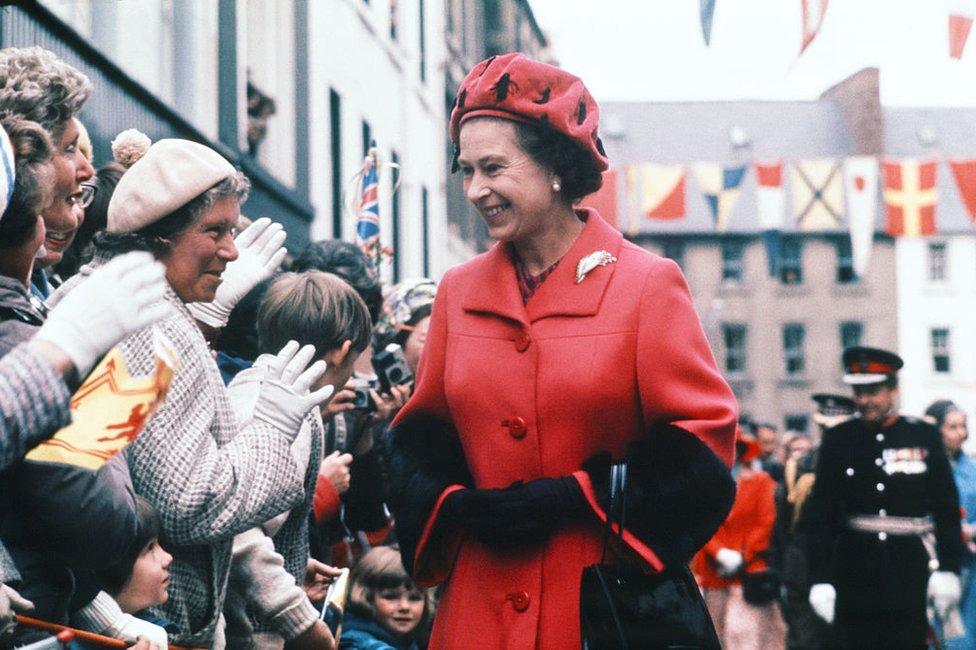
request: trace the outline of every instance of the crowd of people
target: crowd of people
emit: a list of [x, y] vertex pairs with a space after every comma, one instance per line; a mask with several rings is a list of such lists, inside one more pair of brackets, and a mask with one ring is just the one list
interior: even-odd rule
[[[856, 384], [855, 396], [821, 393], [810, 395], [815, 434], [793, 431], [779, 432], [775, 424], [746, 420], [739, 429], [734, 473], [738, 488], [732, 512], [695, 559], [694, 568], [724, 648], [815, 649], [850, 647], [976, 648], [976, 584], [972, 570], [976, 561], [976, 463], [962, 448], [968, 437], [966, 413], [949, 399], [933, 402], [918, 419], [897, 415], [897, 381], [890, 372], [881, 372], [881, 384]], [[888, 493], [891, 499], [872, 510], [881, 519], [845, 518], [849, 507], [868, 514], [860, 499]], [[867, 449], [883, 483], [869, 474], [867, 487], [850, 480], [868, 468], [857, 466], [857, 449]], [[897, 425], [918, 429], [929, 448], [918, 454], [915, 440], [887, 442], [898, 434]], [[901, 364], [894, 354], [867, 348], [854, 348], [846, 356], [859, 351]], [[833, 530], [840, 510], [840, 527], [865, 526], [853, 535]], [[915, 528], [904, 526], [904, 509], [916, 509]], [[872, 414], [880, 393], [888, 392], [884, 410]], [[864, 427], [871, 433], [868, 443], [857, 435]], [[847, 446], [835, 466], [837, 444]], [[898, 549], [897, 534], [908, 540]], [[898, 486], [899, 475], [911, 483]], [[842, 485], [826, 486], [839, 477]]]
[[[112, 140], [113, 161], [94, 169], [90, 137], [77, 115], [94, 88], [88, 78], [50, 52], [35, 47], [0, 51], [0, 284], [0, 646], [42, 643], [51, 635], [23, 616], [112, 638], [140, 648], [342, 648], [380, 650], [465, 647], [568, 648], [580, 645], [582, 612], [596, 596], [579, 590], [582, 572], [608, 560], [655, 573], [694, 572], [721, 643], [727, 648], [921, 646], [930, 638], [962, 647], [976, 637], [976, 594], [968, 578], [976, 553], [976, 465], [962, 451], [966, 417], [952, 402], [933, 403], [926, 422], [897, 416], [897, 356], [865, 347], [846, 351], [844, 361], [855, 396], [816, 395], [818, 436], [737, 420], [735, 398], [719, 373], [678, 266], [634, 246], [578, 200], [598, 189], [608, 161], [598, 134], [599, 109], [580, 79], [514, 53], [481, 61], [464, 79], [452, 110], [450, 132], [463, 189], [499, 244], [436, 282], [422, 277], [383, 287], [377, 268], [358, 245], [326, 239], [289, 256], [281, 224], [242, 216], [250, 181], [219, 153], [201, 143], [125, 131]], [[171, 370], [152, 413], [122, 413], [99, 441], [126, 439], [92, 464], [44, 461], [28, 453], [53, 435], [70, 454], [90, 452], [65, 436], [86, 377], [109, 358], [137, 378]], [[341, 637], [326, 622], [327, 589], [351, 570]], [[616, 634], [640, 648], [645, 629], [616, 622]], [[603, 523], [617, 510], [616, 544], [610, 546]]]
[[[429, 279], [407, 280], [383, 292], [377, 270], [357, 246], [335, 241], [316, 242], [295, 258], [286, 258], [284, 229], [266, 217], [251, 222], [240, 213], [249, 189], [249, 180], [217, 152], [199, 143], [177, 139], [151, 140], [136, 130], [125, 131], [112, 141], [113, 161], [95, 170], [89, 136], [77, 115], [94, 89], [87, 77], [48, 51], [32, 48], [0, 50], [0, 150], [6, 187], [0, 194], [0, 423], [0, 646], [22, 646], [50, 635], [15, 616], [19, 615], [123, 640], [140, 648], [193, 647], [336, 647], [335, 637], [320, 615], [327, 588], [343, 567], [354, 567], [344, 648], [412, 648], [428, 634], [434, 599], [416, 586], [401, 567], [386, 501], [382, 448], [389, 422], [410, 396], [438, 285]], [[132, 377], [154, 373], [164, 347], [174, 371], [157, 410], [137, 424], [130, 443], [96, 469], [24, 457], [71, 422], [72, 395], [109, 350], [119, 353]]]

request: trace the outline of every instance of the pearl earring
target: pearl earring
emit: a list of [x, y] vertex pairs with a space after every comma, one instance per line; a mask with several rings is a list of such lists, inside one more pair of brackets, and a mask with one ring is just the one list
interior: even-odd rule
[[561, 186], [559, 182], [560, 181], [553, 181], [552, 185], [551, 185], [553, 192], [557, 193], [561, 191]]

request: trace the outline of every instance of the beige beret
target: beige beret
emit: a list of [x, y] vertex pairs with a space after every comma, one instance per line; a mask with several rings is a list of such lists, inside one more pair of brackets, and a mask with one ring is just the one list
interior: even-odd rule
[[132, 165], [121, 178], [109, 203], [106, 228], [110, 232], [134, 232], [170, 214], [225, 179], [234, 177], [237, 173], [233, 165], [215, 151], [199, 143], [180, 139], [163, 139], [152, 144], [143, 156]]

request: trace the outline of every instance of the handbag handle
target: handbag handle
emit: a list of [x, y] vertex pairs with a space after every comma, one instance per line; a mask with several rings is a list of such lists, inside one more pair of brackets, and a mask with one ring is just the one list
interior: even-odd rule
[[[627, 461], [613, 462], [610, 467], [610, 492], [604, 531], [603, 547], [601, 557], [601, 563], [605, 563], [610, 536], [616, 534], [619, 543], [623, 544], [623, 532], [625, 524], [626, 506]], [[618, 524], [618, 530], [614, 534], [613, 527], [614, 522]]]

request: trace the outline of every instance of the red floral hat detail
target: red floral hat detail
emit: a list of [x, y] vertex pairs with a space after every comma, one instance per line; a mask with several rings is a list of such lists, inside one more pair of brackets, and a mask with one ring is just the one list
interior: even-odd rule
[[596, 166], [601, 172], [609, 167], [609, 161], [598, 135], [599, 109], [595, 101], [579, 78], [557, 67], [535, 61], [518, 52], [492, 57], [479, 63], [471, 70], [460, 86], [450, 120], [450, 136], [454, 144], [458, 144], [461, 125], [470, 118], [490, 116], [528, 124], [544, 125], [568, 137], [589, 153]]

